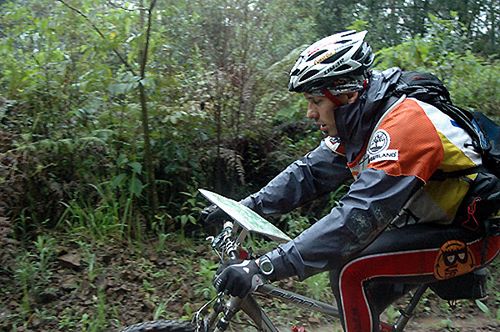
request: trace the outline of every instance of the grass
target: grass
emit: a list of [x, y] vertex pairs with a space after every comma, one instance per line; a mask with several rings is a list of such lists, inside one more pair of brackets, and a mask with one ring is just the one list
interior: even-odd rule
[[72, 200], [68, 203], [62, 203], [66, 209], [59, 219], [57, 225], [59, 229], [68, 229], [77, 234], [85, 234], [95, 240], [104, 240], [109, 237], [117, 237], [120, 239], [141, 239], [142, 227], [139, 223], [139, 219], [135, 217], [134, 209], [135, 195], [133, 191], [123, 189], [108, 181], [104, 182], [99, 185], [90, 185], [93, 189], [99, 200], [98, 204], [89, 203], [87, 199], [76, 199]]
[[[106, 184], [95, 188], [101, 198], [100, 205], [93, 209], [76, 201], [70, 202], [56, 232], [39, 236], [20, 250], [11, 268], [12, 276], [0, 291], [0, 303], [6, 303], [5, 307], [0, 307], [0, 330], [15, 331], [22, 327], [26, 329], [73, 330], [94, 332], [116, 329], [126, 324], [158, 318], [176, 319], [180, 317], [188, 319], [203, 302], [215, 296], [212, 280], [217, 266], [217, 259], [204, 240], [200, 242], [186, 237], [183, 231], [177, 233], [165, 233], [166, 225], [172, 221], [169, 215], [157, 216], [152, 228], [153, 234], [142, 234], [138, 237], [131, 236], [131, 229], [140, 229], [138, 222], [129, 217], [133, 203], [126, 209], [118, 209], [119, 204], [108, 197]], [[287, 326], [302, 323], [332, 325], [332, 321], [325, 320], [318, 314], [275, 301], [265, 301], [266, 310], [280, 325]], [[301, 283], [282, 283], [297, 292], [328, 303], [334, 303], [334, 298], [330, 290], [328, 273], [323, 273], [307, 279]], [[475, 302], [476, 310], [493, 321], [500, 322], [500, 309], [495, 309], [500, 302], [498, 260], [491, 265], [488, 287], [493, 297], [485, 301]], [[436, 296], [429, 292], [425, 294], [417, 309], [418, 313], [445, 317], [437, 325], [448, 330], [454, 330], [453, 319], [448, 318], [452, 312], [445, 301], [436, 301]], [[73, 269], [61, 266], [58, 256], [61, 251], [76, 253], [81, 259], [81, 266]], [[258, 237], [250, 237], [250, 246], [257, 255], [270, 249], [275, 245]], [[290, 218], [297, 221], [290, 226], [295, 233], [308, 226], [305, 219]], [[385, 312], [389, 321], [395, 321], [398, 312], [396, 306], [392, 306]], [[466, 311], [472, 303], [459, 301], [458, 310]], [[194, 199], [190, 199], [185, 210], [198, 204]], [[57, 295], [44, 300], [42, 294], [51, 292]], [[193, 221], [194, 215], [190, 213], [185, 219], [189, 224]], [[9, 314], [3, 317], [1, 310]], [[120, 198], [127, 200], [128, 194]]]
[[[6, 322], [0, 319], [0, 330], [13, 331], [23, 326], [29, 329], [44, 329], [49, 326], [51, 330], [105, 331], [142, 320], [161, 318], [175, 319], [181, 317], [188, 320], [193, 313], [207, 299], [216, 295], [211, 283], [217, 266], [214, 262], [215, 257], [206, 249], [205, 242], [201, 244], [187, 240], [181, 235], [170, 234], [168, 242], [162, 244], [166, 249], [158, 252], [158, 241], [144, 242], [141, 246], [121, 241], [114, 242], [110, 237], [106, 242], [93, 239], [85, 240], [87, 236], [66, 232], [55, 233], [47, 236], [38, 238], [18, 256], [13, 283], [5, 285], [14, 292], [17, 287], [24, 292], [14, 299], [19, 303], [10, 307], [10, 314]], [[61, 268], [57, 259], [58, 251], [77, 253], [81, 259], [81, 269]], [[58, 296], [45, 303], [39, 301], [37, 293], [53, 286]], [[317, 276], [309, 280], [310, 287], [323, 287], [327, 282], [325, 277]], [[294, 316], [309, 319], [313, 316], [288, 309]], [[271, 313], [283, 310], [284, 305], [278, 303], [271, 305]], [[111, 264], [106, 262], [111, 254]], [[126, 315], [129, 311], [133, 311], [131, 317]], [[117, 258], [113, 256], [115, 252], [119, 253]], [[121, 292], [124, 296], [115, 296]]]

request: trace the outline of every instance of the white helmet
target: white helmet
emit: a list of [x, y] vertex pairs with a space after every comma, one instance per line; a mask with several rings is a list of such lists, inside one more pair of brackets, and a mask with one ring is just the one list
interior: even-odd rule
[[326, 88], [334, 95], [352, 91], [358, 91], [363, 89], [365, 80], [369, 74], [369, 68], [373, 63], [374, 56], [370, 47], [364, 40], [367, 31], [358, 32], [351, 30], [338, 33], [322, 39], [314, 43], [302, 52], [290, 73], [289, 90], [296, 92], [322, 93], [321, 91]]

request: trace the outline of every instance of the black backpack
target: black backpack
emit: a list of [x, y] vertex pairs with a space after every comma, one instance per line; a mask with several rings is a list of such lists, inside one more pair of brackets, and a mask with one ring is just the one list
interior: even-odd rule
[[470, 174], [479, 173], [459, 209], [457, 216], [458, 220], [463, 226], [476, 230], [480, 227], [480, 222], [492, 215], [497, 214], [500, 208], [500, 127], [494, 122], [482, 113], [477, 111], [471, 112], [453, 105], [448, 91], [442, 82], [432, 74], [411, 71], [402, 73], [390, 96], [398, 98], [403, 95], [414, 98], [434, 106], [451, 118], [472, 137], [472, 147], [482, 156], [483, 165], [463, 170], [452, 172], [437, 171], [432, 175], [431, 180], [442, 180], [452, 177], [459, 177]]
[[[450, 94], [442, 82], [435, 76], [429, 73], [425, 73], [412, 71], [403, 72], [394, 89], [392, 95], [399, 98], [403, 95], [414, 98], [432, 105], [439, 109], [450, 117], [462, 128], [470, 135], [473, 141], [473, 148], [482, 156], [483, 168], [500, 178], [500, 127], [494, 122], [481, 112], [475, 111], [471, 112], [456, 106], [451, 101]], [[438, 176], [449, 177], [455, 177], [474, 173], [478, 172], [478, 168], [471, 168], [471, 169], [450, 173], [436, 174], [436, 179]]]

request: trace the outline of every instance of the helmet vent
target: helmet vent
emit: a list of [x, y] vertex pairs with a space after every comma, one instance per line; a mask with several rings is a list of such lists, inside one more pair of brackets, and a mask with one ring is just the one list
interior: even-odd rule
[[349, 47], [342, 50], [330, 57], [321, 62], [323, 64], [327, 64], [332, 63], [337, 60], [339, 59], [351, 49]]
[[319, 51], [315, 53], [306, 60], [309, 61], [310, 61], [314, 59], [320, 55], [326, 52], [326, 50], [323, 50]]
[[304, 81], [316, 75], [319, 71], [317, 70], [311, 70], [302, 77], [301, 78], [299, 81], [300, 82]]
[[332, 57], [334, 56], [330, 57], [321, 62], [323, 64], [328, 64], [334, 62], [336, 59], [336, 57]]
[[335, 69], [335, 72], [338, 72], [346, 70], [351, 69], [351, 66], [346, 64], [344, 64], [339, 67]]
[[354, 30], [349, 30], [351, 31], [347, 31], [345, 34], [344, 33], [342, 37], [344, 37], [352, 35], [358, 33]]
[[365, 62], [364, 60], [364, 64], [365, 66], [369, 66], [373, 63], [374, 57], [374, 56], [372, 53], [370, 56], [366, 57]]
[[352, 59], [355, 60], [361, 60], [364, 56], [365, 55], [362, 48], [361, 48], [353, 55]]

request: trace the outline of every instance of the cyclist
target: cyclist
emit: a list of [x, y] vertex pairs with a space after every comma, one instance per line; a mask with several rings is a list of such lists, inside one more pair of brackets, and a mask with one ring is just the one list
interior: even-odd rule
[[[376, 331], [380, 329], [379, 314], [394, 300], [405, 293], [414, 283], [431, 282], [466, 274], [477, 269], [496, 256], [498, 241], [482, 252], [480, 227], [470, 231], [453, 225], [456, 213], [475, 176], [449, 178], [435, 182], [431, 177], [438, 170], [446, 172], [467, 169], [481, 164], [481, 157], [472, 147], [472, 139], [445, 114], [433, 106], [413, 98], [394, 98], [389, 95], [403, 72], [396, 67], [381, 72], [370, 70], [374, 57], [371, 48], [364, 39], [367, 32], [345, 31], [319, 40], [303, 51], [290, 73], [289, 91], [302, 93], [308, 102], [307, 117], [314, 120], [326, 137], [317, 148], [288, 167], [259, 191], [241, 202], [261, 215], [274, 215], [287, 212], [311, 200], [333, 191], [346, 180], [354, 178], [348, 192], [330, 212], [293, 240], [255, 260], [249, 260], [229, 266], [216, 276], [215, 287], [236, 296], [244, 297], [251, 291], [254, 275], [263, 273], [261, 266], [266, 263], [265, 274], [270, 281], [295, 276], [303, 279], [323, 271], [330, 271], [331, 283], [346, 331]], [[222, 217], [223, 211], [209, 209], [204, 214], [207, 223]]]

